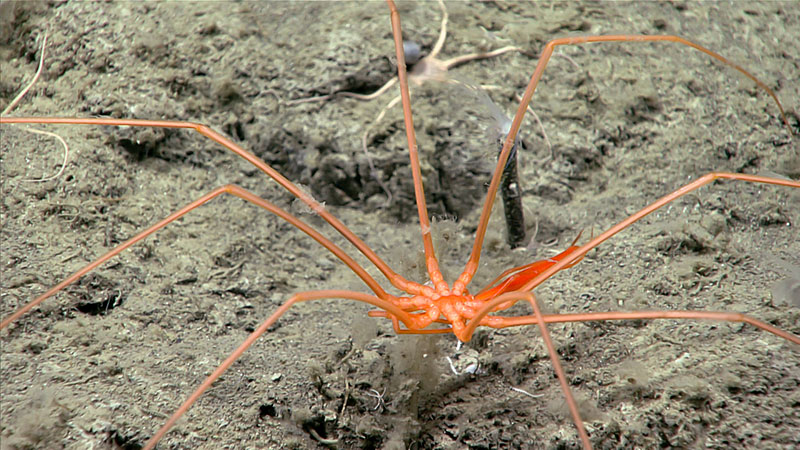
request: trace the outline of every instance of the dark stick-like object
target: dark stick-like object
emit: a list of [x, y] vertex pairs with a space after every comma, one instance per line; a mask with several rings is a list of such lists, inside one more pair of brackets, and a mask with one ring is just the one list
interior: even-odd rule
[[520, 186], [517, 167], [518, 163], [517, 156], [519, 148], [523, 145], [520, 139], [514, 145], [504, 169], [501, 180], [501, 192], [507, 228], [507, 242], [512, 249], [520, 247], [524, 245], [526, 236], [524, 215], [522, 207], [521, 198], [522, 191]]

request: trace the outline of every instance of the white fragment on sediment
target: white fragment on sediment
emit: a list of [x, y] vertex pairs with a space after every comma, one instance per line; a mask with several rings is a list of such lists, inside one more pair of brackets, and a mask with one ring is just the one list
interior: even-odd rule
[[445, 358], [449, 364], [451, 370], [456, 376], [460, 374], [459, 373], [456, 369], [454, 364], [451, 358], [449, 356]]
[[522, 389], [518, 388], [512, 386], [511, 389], [512, 390], [516, 392], [521, 393], [532, 398], [539, 398], [544, 396], [544, 394], [532, 394]]
[[685, 364], [688, 360], [690, 357], [690, 353], [686, 352], [679, 357], [674, 361], [674, 364], [681, 365], [685, 365]]
[[478, 373], [480, 369], [480, 363], [478, 359], [478, 352], [473, 349], [465, 349], [462, 351], [461, 341], [458, 341], [456, 352], [452, 359], [449, 355], [446, 359], [453, 374], [457, 376], [465, 374], [474, 375]]

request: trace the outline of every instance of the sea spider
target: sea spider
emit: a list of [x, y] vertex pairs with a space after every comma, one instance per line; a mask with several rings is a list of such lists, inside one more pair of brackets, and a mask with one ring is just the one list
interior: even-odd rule
[[[29, 318], [15, 333], [4, 335], [3, 380], [3, 414], [13, 418], [9, 431], [18, 430], [30, 385], [58, 386], [55, 403], [35, 408], [55, 416], [46, 436], [54, 439], [140, 441], [198, 377], [216, 364], [197, 349], [232, 347], [272, 306], [253, 300], [260, 292], [274, 304], [293, 289], [327, 285], [348, 275], [311, 251], [290, 229], [226, 201], [219, 211], [200, 213], [100, 274], [125, 284], [126, 306], [101, 317], [83, 316], [73, 306], [84, 295], [91, 300], [117, 293], [97, 279]], [[631, 445], [688, 445], [702, 435], [708, 439], [769, 445], [791, 437], [798, 427], [779, 413], [791, 381], [779, 367], [796, 374], [797, 356], [740, 327], [689, 322], [553, 327], [570, 338], [558, 346], [581, 369], [575, 381], [597, 397], [588, 397], [621, 428], [602, 428], [611, 420], [599, 419], [593, 433]], [[580, 112], [610, 101], [580, 81], [577, 96], [554, 107], [559, 139], [569, 131], [581, 151], [591, 142], [607, 153], [587, 163], [563, 191], [552, 181], [539, 190], [545, 200], [528, 197], [541, 215], [542, 240], [558, 237], [562, 248], [583, 228], [607, 226], [625, 216], [625, 205], [640, 205], [708, 168], [776, 167], [796, 149], [777, 122], [763, 98], [717, 74], [720, 68], [703, 63], [703, 81], [676, 83], [676, 89], [717, 94], [706, 106], [693, 94], [676, 106], [665, 95], [659, 110], [649, 111], [630, 101], [632, 125], [604, 110], [593, 132]], [[761, 311], [780, 323], [797, 324], [797, 312], [770, 306], [768, 288], [771, 274], [764, 248], [792, 259], [797, 243], [782, 223], [797, 221], [791, 192], [766, 196], [760, 187], [731, 185], [680, 204], [641, 224], [641, 232], [608, 244], [561, 277], [561, 285], [539, 290], [556, 308], [637, 307], [730, 307]], [[3, 293], [22, 302], [97, 252], [206, 189], [220, 177], [260, 186], [225, 155], [173, 167], [155, 158], [131, 165], [97, 132], [88, 132], [93, 146], [86, 147], [87, 130], [59, 128], [78, 150], [65, 185], [36, 188], [8, 182], [3, 197], [12, 219], [4, 223], [6, 248]], [[192, 446], [283, 444], [297, 431], [291, 423], [266, 415], [269, 427], [258, 427], [255, 412], [275, 394], [291, 405], [306, 401], [315, 426], [354, 431], [359, 412], [348, 407], [344, 416], [325, 422], [327, 410], [340, 411], [335, 389], [327, 394], [311, 389], [303, 368], [311, 358], [333, 356], [322, 340], [337, 349], [348, 345], [349, 323], [363, 315], [363, 307], [333, 303], [299, 308], [224, 379], [168, 440]], [[400, 418], [432, 424], [428, 428], [400, 427], [395, 419], [350, 433], [369, 436], [388, 429], [387, 441], [397, 436], [429, 442], [453, 440], [462, 444], [541, 441], [551, 446], [572, 438], [572, 427], [541, 403], [513, 396], [497, 378], [518, 378], [528, 392], [536, 384], [552, 398], [559, 398], [534, 330], [490, 332], [475, 344], [490, 361], [491, 376], [438, 398], [466, 406], [466, 411], [426, 404]], [[157, 106], [167, 112], [193, 107], [204, 123], [226, 123], [231, 110], [243, 107], [235, 100], [226, 106], [202, 83], [203, 62], [163, 78], [148, 79], [142, 67], [158, 68], [159, 61], [122, 71], [116, 57], [128, 56], [127, 45], [102, 52], [117, 31], [104, 26], [82, 39], [75, 58], [67, 44], [56, 45], [56, 74], [72, 61], [92, 77], [86, 90], [70, 91], [74, 76], [43, 84], [56, 98], [41, 97], [18, 113], [81, 113], [75, 105], [117, 109], [110, 86], [129, 86], [131, 100], [140, 86], [151, 86], [167, 100]], [[717, 15], [740, 14], [694, 6], [684, 10], [662, 5], [646, 24], [719, 32]], [[379, 215], [342, 208], [337, 212], [379, 248], [402, 232], [395, 219], [385, 221], [387, 232], [361, 220]], [[609, 55], [629, 52], [615, 64], [636, 64], [634, 55], [659, 54], [646, 64], [660, 64], [666, 52], [686, 57], [685, 50], [599, 47], [584, 51], [602, 73]], [[225, 40], [230, 23], [218, 15], [217, 33], [203, 23], [200, 43], [238, 58], [241, 48]], [[161, 25], [204, 20], [202, 5], [184, 17], [171, 5], [125, 7], [154, 9]], [[582, 19], [592, 22], [599, 12], [556, 5], [555, 10], [566, 29], [580, 29]], [[57, 18], [81, 17], [94, 7], [117, 12], [119, 5], [65, 5]], [[3, 130], [3, 165], [28, 147]], [[706, 129], [682, 128], [673, 145], [663, 145], [662, 130], [706, 119]], [[509, 255], [500, 248], [485, 255], [507, 267], [532, 259], [531, 255]], [[722, 34], [695, 37], [725, 54], [732, 53]], [[631, 356], [653, 372], [648, 380], [621, 365]], [[177, 60], [197, 56], [177, 43], [180, 34], [167, 41]], [[231, 234], [256, 229], [270, 235], [252, 244]], [[604, 18], [619, 17], [618, 28], [637, 13], [607, 7]], [[172, 92], [198, 90], [198, 98], [186, 103], [174, 101]], [[791, 15], [747, 11], [744, 22]], [[226, 212], [234, 229], [206, 225]], [[719, 413], [721, 403], [740, 406], [735, 416]], [[143, 39], [138, 30], [125, 30], [127, 44]], [[196, 153], [210, 154], [194, 140], [182, 138]], [[797, 80], [789, 63], [778, 79]], [[296, 130], [321, 118], [296, 118]], [[62, 40], [78, 23], [63, 21]], [[692, 426], [696, 418], [708, 424], [711, 434]], [[763, 61], [781, 61], [779, 53], [766, 52]], [[458, 433], [452, 415], [470, 425]], [[553, 92], [575, 88], [554, 80]], [[753, 399], [767, 400], [756, 409], [748, 409]], [[61, 226], [43, 231], [43, 219]], [[278, 384], [270, 379], [277, 370], [285, 373]], [[309, 333], [309, 322], [328, 325]], [[257, 73], [252, 59], [240, 66]], [[630, 88], [633, 82], [624, 75], [620, 86]], [[233, 119], [225, 126], [234, 131], [241, 127]], [[79, 199], [72, 215], [68, 198]], [[676, 73], [665, 65], [654, 73]], [[331, 142], [342, 131], [330, 127]], [[752, 54], [767, 46], [755, 41]], [[515, 67], [513, 71], [528, 74], [531, 68]], [[107, 92], [110, 106], [96, 93]], [[245, 135], [253, 125], [242, 120]], [[202, 249], [186, 249], [195, 240]], [[392, 364], [394, 354], [381, 353]]]

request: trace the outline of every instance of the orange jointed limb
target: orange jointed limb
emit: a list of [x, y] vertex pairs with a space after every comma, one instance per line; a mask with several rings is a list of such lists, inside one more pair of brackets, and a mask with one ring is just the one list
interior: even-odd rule
[[28, 303], [0, 322], [0, 331], [45, 300], [82, 277], [128, 248], [190, 212], [222, 194], [232, 194], [277, 215], [313, 238], [346, 264], [353, 272], [363, 280], [378, 297], [388, 301], [395, 298], [386, 293], [378, 283], [354, 260], [341, 249], [320, 233], [299, 219], [271, 203], [240, 187], [233, 185], [226, 185], [215, 189], [192, 202], [155, 224], [149, 227], [77, 271], [32, 301]]
[[431, 235], [431, 227], [428, 215], [422, 182], [421, 172], [411, 109], [401, 27], [400, 17], [393, 0], [387, 0], [391, 13], [391, 20], [398, 64], [398, 78], [400, 87], [406, 134], [409, 147], [409, 155], [415, 192], [415, 196], [420, 224], [426, 261], [426, 265], [430, 280], [438, 293], [448, 292], [449, 288], [443, 279], [435, 253]]
[[0, 117], [0, 124], [65, 124], [149, 127], [180, 129], [191, 129], [221, 145], [241, 157], [266, 174], [295, 196], [304, 202], [333, 227], [373, 263], [396, 288], [413, 294], [433, 291], [431, 288], [408, 280], [395, 272], [369, 247], [338, 219], [329, 212], [323, 206], [270, 166], [260, 159], [217, 132], [206, 126], [198, 123], [179, 121], [129, 119], [95, 118], [26, 117]]
[[[542, 320], [546, 323], [563, 323], [597, 321], [624, 320], [686, 319], [722, 321], [746, 323], [760, 329], [768, 332], [800, 346], [800, 336], [791, 333], [741, 313], [734, 313], [711, 311], [685, 310], [667, 310], [664, 311], [601, 312], [585, 313], [550, 314], [543, 315]], [[492, 327], [501, 328], [534, 324], [539, 320], [536, 316], [529, 316], [507, 317], [489, 316], [494, 319], [502, 319], [502, 322], [496, 321]]]
[[652, 203], [591, 240], [587, 243], [538, 275], [523, 286], [521, 290], [528, 291], [533, 289], [559, 271], [573, 264], [593, 249], [608, 239], [654, 211], [673, 201], [718, 179], [729, 179], [791, 187], [800, 188], [800, 182], [787, 179], [773, 178], [755, 175], [721, 172], [713, 172], [705, 175]]
[[539, 60], [518, 108], [498, 159], [494, 173], [492, 177], [478, 225], [472, 251], [465, 268], [453, 287], [454, 293], [461, 294], [472, 279], [477, 269], [481, 250], [493, 204], [499, 186], [502, 173], [520, 128], [526, 111], [555, 47], [562, 45], [575, 45], [596, 42], [674, 42], [691, 47], [733, 68], [743, 74], [767, 92], [777, 105], [784, 123], [792, 136], [794, 134], [782, 105], [774, 92], [764, 83], [744, 69], [718, 54], [704, 47], [677, 36], [613, 35], [554, 39], [547, 43], [542, 52]]
[[584, 449], [591, 449], [592, 447], [574, 398], [556, 350], [551, 338], [537, 300], [532, 293], [524, 293], [523, 296], [532, 306], [541, 333], [550, 357], [554, 370], [556, 373], [566, 401]]
[[342, 299], [353, 300], [369, 304], [385, 310], [405, 323], [409, 319], [408, 314], [388, 302], [371, 295], [352, 291], [338, 290], [322, 290], [298, 293], [293, 296], [282, 305], [240, 344], [203, 382], [168, 419], [166, 423], [148, 440], [144, 447], [145, 450], [153, 449], [156, 445], [180, 418], [225, 371], [294, 304], [306, 301], [325, 299]]

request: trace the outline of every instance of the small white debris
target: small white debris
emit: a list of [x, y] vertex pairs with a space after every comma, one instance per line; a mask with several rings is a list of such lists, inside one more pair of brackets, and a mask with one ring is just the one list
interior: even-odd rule
[[512, 386], [511, 389], [516, 392], [521, 393], [532, 398], [539, 398], [544, 396], [544, 394], [540, 394], [536, 395], [530, 393], [522, 389], [518, 388]]
[[448, 362], [451, 370], [456, 376], [460, 374], [459, 373], [456, 369], [454, 364], [451, 358], [449, 356], [445, 358]]
[[673, 362], [675, 363], [673, 364], [681, 365], [681, 366], [685, 365], [688, 361], [690, 357], [690, 353], [686, 352], [685, 352]]
[[465, 374], [475, 375], [479, 373], [480, 369], [480, 363], [478, 359], [478, 352], [473, 349], [465, 349], [464, 351], [458, 352], [452, 357], [445, 357], [453, 374], [457, 376]]
[[475, 374], [477, 371], [479, 366], [478, 363], [473, 363], [469, 365], [464, 369], [464, 373], [473, 374]]

